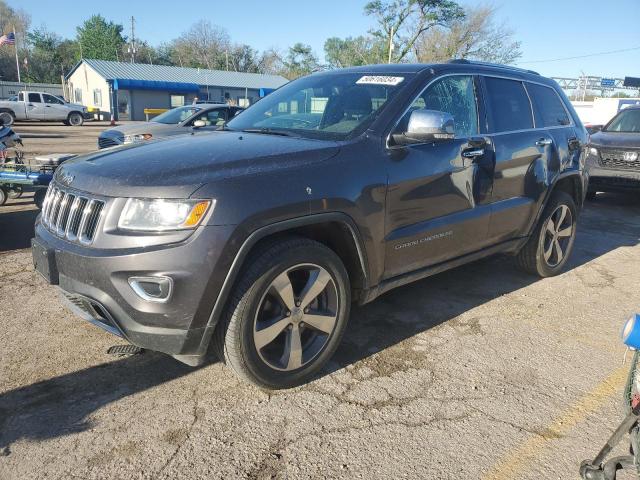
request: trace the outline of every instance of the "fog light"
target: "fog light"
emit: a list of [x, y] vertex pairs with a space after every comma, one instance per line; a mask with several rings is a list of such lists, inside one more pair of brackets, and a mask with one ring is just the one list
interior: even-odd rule
[[640, 349], [640, 314], [634, 314], [625, 324], [622, 334], [622, 339], [625, 345], [636, 350]]
[[171, 295], [173, 288], [173, 281], [171, 277], [163, 276], [149, 276], [147, 277], [131, 277], [128, 279], [128, 283], [136, 294], [141, 298], [147, 301], [153, 302], [164, 303], [168, 301]]

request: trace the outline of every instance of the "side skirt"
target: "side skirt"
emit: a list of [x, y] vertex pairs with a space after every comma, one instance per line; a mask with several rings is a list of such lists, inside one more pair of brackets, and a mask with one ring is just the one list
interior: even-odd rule
[[496, 254], [515, 254], [522, 248], [527, 241], [529, 237], [524, 237], [503, 242], [485, 249], [465, 255], [434, 265], [426, 267], [394, 277], [384, 280], [375, 287], [365, 292], [361, 298], [359, 304], [363, 305], [372, 301], [381, 295], [391, 290], [465, 264]]

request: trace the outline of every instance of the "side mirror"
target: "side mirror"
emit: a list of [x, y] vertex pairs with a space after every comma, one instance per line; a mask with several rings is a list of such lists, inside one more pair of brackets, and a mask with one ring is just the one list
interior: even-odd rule
[[454, 129], [454, 119], [452, 115], [441, 111], [425, 109], [419, 109], [412, 112], [411, 114], [406, 132], [393, 134], [393, 140], [400, 145], [408, 145], [416, 143], [427, 143], [447, 141], [451, 140], [455, 138]]
[[206, 126], [206, 122], [203, 120], [199, 119], [199, 120], [194, 121], [192, 127], [198, 129], [196, 128], [201, 128]]

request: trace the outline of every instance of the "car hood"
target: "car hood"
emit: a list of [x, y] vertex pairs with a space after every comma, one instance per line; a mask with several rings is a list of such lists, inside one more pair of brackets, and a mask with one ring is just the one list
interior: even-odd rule
[[115, 138], [113, 137], [121, 138], [127, 135], [142, 134], [149, 133], [153, 135], [158, 136], [174, 133], [184, 133], [188, 132], [188, 129], [177, 124], [167, 124], [156, 122], [144, 122], [119, 126], [118, 127], [101, 132], [100, 137]]
[[591, 135], [590, 143], [595, 146], [617, 148], [640, 148], [640, 133], [626, 133], [606, 132], [602, 131], [595, 134]]
[[304, 164], [319, 162], [332, 157], [339, 151], [338, 143], [334, 142], [259, 134], [220, 131], [199, 135], [187, 135], [161, 140], [103, 150], [69, 160], [56, 169], [55, 181], [72, 179], [69, 186], [78, 190], [105, 196], [161, 198], [185, 198], [207, 183], [244, 175], [252, 175], [297, 167]]

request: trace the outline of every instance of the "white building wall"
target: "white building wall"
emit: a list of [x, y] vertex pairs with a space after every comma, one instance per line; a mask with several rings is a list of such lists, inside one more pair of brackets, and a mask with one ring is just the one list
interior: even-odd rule
[[[94, 108], [104, 112], [110, 112], [111, 104], [110, 105], [109, 87], [108, 82], [92, 68], [83, 62], [69, 78], [67, 81], [67, 85], [70, 101]], [[96, 99], [94, 93], [97, 89], [100, 93]], [[96, 100], [102, 100], [97, 103]]]

